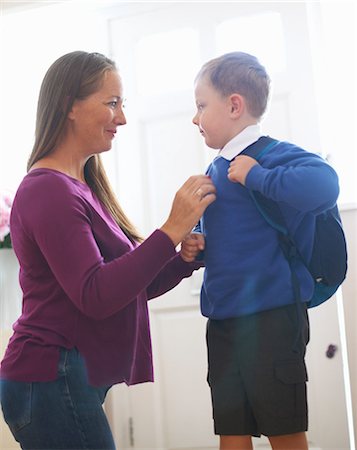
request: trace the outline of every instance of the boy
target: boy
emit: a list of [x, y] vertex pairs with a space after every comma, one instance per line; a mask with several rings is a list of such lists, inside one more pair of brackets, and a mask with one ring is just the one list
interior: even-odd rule
[[299, 279], [301, 302], [296, 302], [292, 286], [289, 265], [280, 248], [277, 234], [261, 215], [249, 194], [249, 189], [257, 191], [278, 203], [285, 220], [303, 255], [307, 260], [312, 248], [315, 215], [335, 205], [339, 191], [337, 174], [323, 159], [290, 143], [280, 142], [262, 157], [259, 163], [254, 159], [240, 153], [262, 136], [259, 123], [267, 107], [270, 81], [265, 69], [254, 56], [240, 52], [233, 52], [209, 61], [202, 67], [195, 80], [195, 92], [197, 112], [193, 119], [208, 146], [220, 151], [206, 171], [217, 188], [216, 201], [207, 208], [196, 230], [203, 234], [191, 234], [182, 245], [182, 256], [189, 262], [204, 248], [205, 273], [201, 294], [201, 312], [207, 317], [208, 379], [211, 390], [215, 433], [220, 436], [220, 450], [252, 449], [252, 436], [266, 435], [273, 449], [307, 450], [307, 414], [305, 352], [309, 337], [309, 328], [306, 303], [312, 295], [313, 280], [302, 263], [295, 268]]

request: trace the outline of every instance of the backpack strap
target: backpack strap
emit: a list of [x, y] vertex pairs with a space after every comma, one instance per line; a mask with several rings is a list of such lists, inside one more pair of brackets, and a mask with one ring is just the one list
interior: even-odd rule
[[[256, 207], [262, 216], [269, 225], [276, 230], [278, 234], [279, 244], [285, 257], [289, 263], [293, 293], [297, 309], [297, 333], [295, 341], [293, 345], [294, 349], [298, 348], [298, 342], [300, 335], [300, 325], [302, 318], [300, 283], [296, 273], [296, 261], [301, 259], [298, 249], [286, 225], [285, 220], [277, 203], [261, 194], [260, 192], [249, 190], [249, 193]], [[246, 148], [241, 154], [252, 157], [258, 161], [265, 154], [280, 142], [268, 136], [263, 136], [257, 141]]]
[[[285, 223], [284, 217], [278, 205], [275, 201], [268, 198], [259, 192], [251, 190], [248, 191], [257, 209], [269, 225], [277, 231], [279, 240], [279, 244], [282, 250], [284, 255], [288, 262], [291, 270], [292, 285], [296, 302], [300, 303], [301, 299], [299, 282], [294, 269], [296, 260], [301, 260], [302, 259], [298, 249]], [[268, 136], [263, 136], [240, 153], [249, 156], [259, 161], [259, 159], [279, 143], [279, 141]]]
[[279, 141], [268, 136], [261, 136], [258, 140], [244, 149], [240, 154], [249, 156], [259, 161], [260, 158], [266, 153], [279, 143]]
[[[258, 210], [267, 222], [280, 233], [287, 237], [289, 234], [282, 214], [276, 202], [266, 197], [257, 191], [249, 190], [250, 195]], [[262, 136], [255, 142], [242, 151], [240, 154], [243, 155], [249, 156], [259, 161], [261, 157], [269, 151], [280, 142], [268, 136]]]

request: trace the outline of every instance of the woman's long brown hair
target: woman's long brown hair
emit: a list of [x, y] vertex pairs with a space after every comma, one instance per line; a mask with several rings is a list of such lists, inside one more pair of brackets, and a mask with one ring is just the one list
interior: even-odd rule
[[[85, 98], [98, 90], [106, 72], [117, 70], [114, 62], [100, 53], [89, 53], [81, 51], [76, 51], [67, 54], [56, 60], [48, 70], [43, 80], [40, 91], [37, 109], [35, 136], [35, 142], [27, 166], [27, 171], [40, 159], [51, 154], [58, 144], [65, 130], [67, 116], [72, 107], [75, 100]], [[87, 161], [84, 171], [85, 179], [88, 185], [109, 211], [119, 226], [131, 241], [141, 242], [142, 238], [121, 208], [112, 189], [101, 160], [100, 155], [94, 155]]]

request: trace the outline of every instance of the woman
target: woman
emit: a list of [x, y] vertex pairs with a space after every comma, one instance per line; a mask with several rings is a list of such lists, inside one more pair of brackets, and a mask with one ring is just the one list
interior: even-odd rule
[[168, 291], [199, 267], [199, 263], [187, 262], [174, 249], [190, 231], [205, 209], [215, 198], [215, 189], [208, 177], [202, 175], [190, 177], [176, 194], [168, 220], [145, 240], [141, 238], [117, 202], [106, 177], [99, 154], [110, 149], [118, 127], [127, 123], [122, 108], [122, 83], [113, 61], [100, 54], [77, 51], [61, 56], [47, 71], [40, 90], [34, 147], [28, 163], [28, 172], [19, 187], [13, 205], [10, 225], [13, 245], [20, 264], [20, 281], [23, 292], [23, 313], [14, 326], [14, 331], [1, 366], [1, 399], [4, 416], [15, 438], [24, 449], [115, 449], [111, 432], [102, 407], [107, 390], [113, 384], [123, 382], [129, 385], [153, 380], [151, 347], [147, 301]]

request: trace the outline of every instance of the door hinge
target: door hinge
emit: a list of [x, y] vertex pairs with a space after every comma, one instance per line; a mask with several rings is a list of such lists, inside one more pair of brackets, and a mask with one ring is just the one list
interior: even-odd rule
[[135, 442], [134, 441], [134, 430], [133, 419], [134, 418], [130, 417], [128, 422], [129, 430], [129, 441], [130, 447], [134, 447]]

